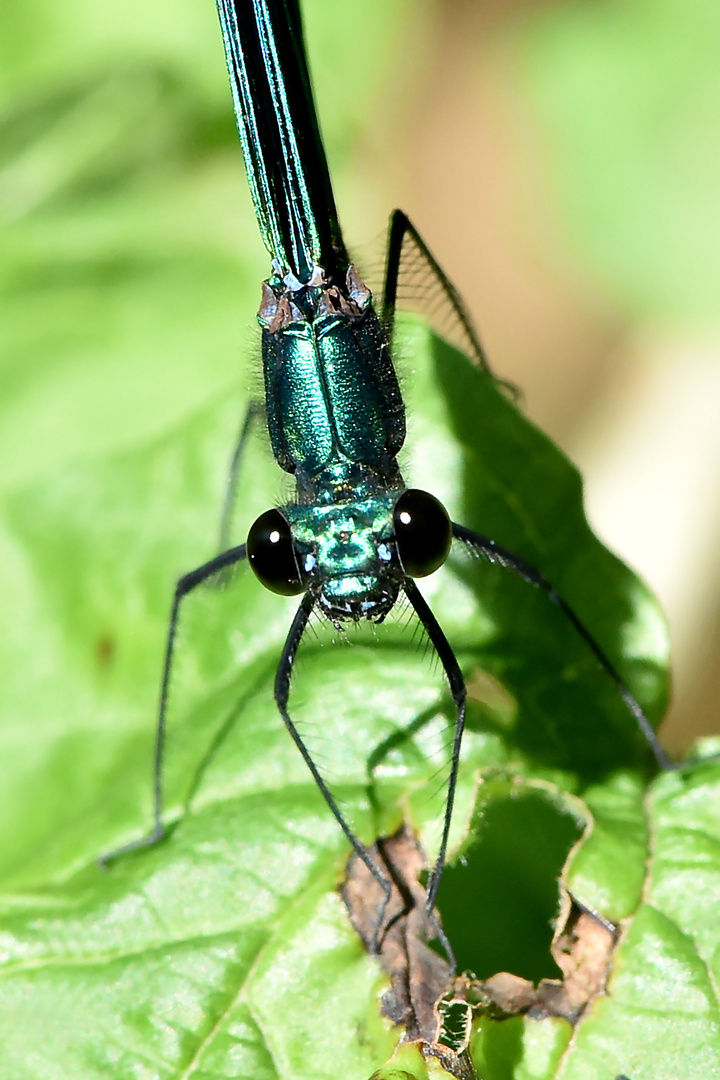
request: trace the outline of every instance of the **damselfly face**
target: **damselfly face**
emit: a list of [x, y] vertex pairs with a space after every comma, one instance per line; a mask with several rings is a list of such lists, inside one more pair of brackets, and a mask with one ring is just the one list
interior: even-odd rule
[[393, 535], [393, 498], [385, 495], [326, 506], [301, 506], [287, 509], [294, 545], [307, 588], [315, 595], [321, 611], [332, 621], [350, 619], [357, 621], [364, 618], [380, 623], [393, 606], [397, 597], [401, 575]]
[[427, 576], [442, 565], [450, 549], [452, 534], [450, 519], [441, 503], [429, 493], [414, 488], [400, 492], [378, 494], [325, 506], [296, 504], [265, 512], [254, 524], [248, 536], [247, 549], [249, 561], [260, 581], [273, 591], [287, 595], [309, 592], [324, 615], [333, 622], [366, 619], [380, 623], [395, 604], [404, 579]]

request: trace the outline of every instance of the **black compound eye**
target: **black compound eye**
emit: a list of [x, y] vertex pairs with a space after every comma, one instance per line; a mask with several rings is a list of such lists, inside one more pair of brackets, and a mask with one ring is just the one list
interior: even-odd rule
[[279, 510], [271, 509], [256, 519], [249, 532], [247, 542], [247, 555], [253, 571], [264, 586], [273, 592], [283, 595], [295, 595], [304, 591], [292, 538], [290, 524]]
[[452, 535], [452, 526], [448, 515], [442, 504], [433, 495], [418, 489], [407, 489], [398, 499], [394, 508], [394, 528], [398, 553], [405, 572], [412, 577], [424, 577], [432, 573], [444, 563], [450, 550]]

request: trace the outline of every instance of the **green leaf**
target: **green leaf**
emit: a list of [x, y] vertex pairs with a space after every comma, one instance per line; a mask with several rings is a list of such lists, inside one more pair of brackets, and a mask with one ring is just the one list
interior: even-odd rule
[[[146, 1074], [309, 1076], [368, 1076], [388, 1055], [397, 1037], [377, 1017], [378, 970], [354, 937], [336, 891], [348, 849], [280, 721], [272, 699], [274, 671], [295, 603], [267, 593], [242, 569], [227, 588], [193, 597], [182, 628], [171, 718], [168, 820], [177, 822], [166, 842], [100, 872], [93, 861], [100, 852], [141, 834], [150, 822], [149, 775], [157, 685], [172, 581], [212, 553], [223, 477], [242, 405], [232, 398], [203, 412], [158, 442], [61, 471], [6, 500], [4, 544], [3, 738], [14, 767], [3, 774], [3, 802], [15, 811], [0, 821], [3, 880], [4, 973], [0, 1012], [5, 1060], [19, 1078]], [[440, 492], [453, 510], [539, 561], [598, 633], [650, 709], [659, 709], [664, 692], [664, 631], [660, 614], [643, 589], [591, 536], [579, 509], [580, 488], [575, 472], [490, 381], [414, 322], [404, 328], [404, 352], [415, 357], [417, 379], [407, 379], [412, 422], [412, 480]], [[477, 771], [507, 766], [547, 785], [549, 776], [576, 790], [614, 776], [621, 746], [641, 766], [645, 758], [631, 719], [562, 626], [548, 600], [497, 567], [482, 567], [460, 553], [425, 589], [474, 687], [455, 834], [459, 843], [471, 812]], [[441, 680], [400, 623], [359, 639], [352, 649], [309, 639], [301, 653], [295, 701], [323, 732], [323, 761], [366, 839], [382, 824], [400, 822], [403, 806], [430, 831], [443, 796], [438, 787], [422, 714], [445, 729], [453, 710]], [[267, 452], [253, 451], [242, 489], [242, 513], [251, 518], [278, 493], [278, 473]], [[379, 808], [374, 819], [367, 797], [368, 758], [393, 735], [398, 745], [375, 782]]]
[[617, 773], [604, 784], [588, 788], [583, 794], [583, 801], [588, 819], [588, 834], [571, 859], [567, 876], [567, 885], [574, 898], [589, 909], [598, 911], [615, 923], [632, 914], [640, 901], [645, 883], [646, 865], [649, 843], [649, 833], [644, 804], [645, 789], [638, 777], [624, 773]]
[[717, 995], [719, 940], [716, 915], [720, 889], [720, 767], [710, 761], [688, 773], [665, 774], [653, 783], [646, 800], [647, 828], [651, 840], [647, 852], [634, 851], [632, 839], [627, 849], [613, 851], [614, 842], [607, 848], [604, 868], [593, 859], [583, 863], [583, 870], [594, 864], [601, 889], [604, 876], [612, 877], [619, 858], [645, 873], [644, 894], [622, 923], [605, 994], [593, 1000], [573, 1029], [563, 1018], [516, 1018], [499, 1022], [484, 1018], [477, 1024], [472, 1057], [483, 1080], [610, 1080], [621, 1074], [635, 1080], [705, 1080], [720, 1068], [720, 1006]]

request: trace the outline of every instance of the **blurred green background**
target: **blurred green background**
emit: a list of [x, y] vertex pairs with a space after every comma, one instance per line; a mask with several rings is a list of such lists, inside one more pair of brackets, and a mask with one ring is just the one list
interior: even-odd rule
[[[562, 4], [455, 0], [307, 0], [304, 6], [314, 80], [344, 229], [362, 267], [381, 264], [384, 223], [396, 204], [409, 213], [469, 303], [496, 371], [523, 387], [526, 410], [576, 460], [586, 474], [588, 513], [600, 536], [647, 578], [668, 610], [675, 653], [676, 694], [664, 741], [679, 750], [697, 733], [715, 731], [720, 662], [720, 494], [720, 425], [715, 417], [720, 399], [720, 8], [708, 0], [571, 0]], [[233, 386], [258, 383], [254, 316], [267, 263], [254, 223], [233, 121], [214, 6], [211, 0], [37, 3], [2, 7], [0, 29], [0, 486], [7, 492], [78, 461], [143, 442]]]

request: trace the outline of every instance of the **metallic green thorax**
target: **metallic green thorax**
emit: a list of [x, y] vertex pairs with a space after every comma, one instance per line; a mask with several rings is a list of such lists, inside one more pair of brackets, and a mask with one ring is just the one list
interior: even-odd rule
[[280, 466], [297, 478], [298, 503], [284, 508], [309, 586], [315, 583], [319, 603], [330, 618], [383, 618], [397, 598], [393, 535], [393, 504], [404, 486], [395, 458], [406, 436], [404, 407], [382, 327], [372, 305], [370, 294], [350, 267], [343, 290], [325, 283], [319, 274], [314, 286], [294, 291], [283, 284], [265, 284], [260, 312], [268, 423], [273, 452]]
[[396, 456], [405, 438], [404, 407], [381, 324], [371, 304], [371, 295], [350, 268], [344, 290], [320, 282], [317, 286], [293, 292], [284, 286], [265, 285], [259, 320], [264, 331], [262, 344], [268, 423], [274, 455], [282, 468], [296, 476], [300, 501], [334, 502], [368, 484], [382, 490], [400, 484]]

